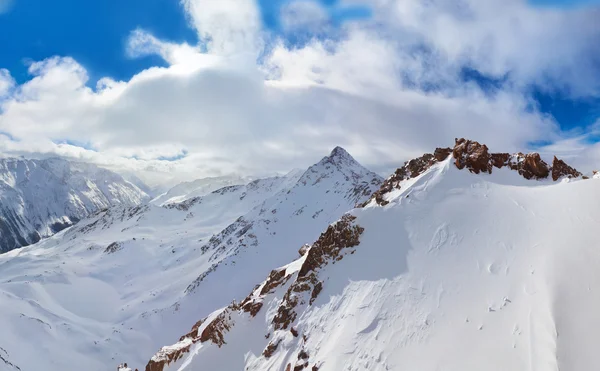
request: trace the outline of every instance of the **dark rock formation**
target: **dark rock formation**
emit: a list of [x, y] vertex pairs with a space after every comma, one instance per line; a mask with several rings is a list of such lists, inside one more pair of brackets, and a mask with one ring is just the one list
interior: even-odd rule
[[452, 154], [455, 160], [455, 164], [458, 169], [468, 168], [471, 172], [478, 174], [481, 172], [492, 173], [492, 168], [491, 157], [488, 151], [488, 147], [477, 142], [468, 140], [461, 138], [462, 139], [457, 139]]
[[343, 258], [343, 250], [347, 248], [354, 247], [359, 244], [359, 237], [365, 230], [361, 227], [352, 223], [357, 218], [347, 213], [337, 222], [329, 227], [312, 246], [299, 272], [296, 280], [289, 288], [284, 297], [272, 322], [276, 330], [282, 329], [286, 329], [295, 321], [297, 314], [295, 309], [297, 305], [306, 303], [301, 294], [310, 292], [309, 304], [312, 304], [322, 290], [323, 284], [319, 279], [318, 273], [322, 267], [332, 262], [338, 261]]
[[552, 167], [552, 178], [555, 182], [562, 177], [575, 178], [583, 175], [572, 167], [566, 164], [563, 160], [559, 160], [555, 155], [554, 157]]
[[358, 206], [363, 207], [373, 200], [375, 200], [380, 206], [385, 206], [388, 202], [384, 200], [383, 195], [395, 189], [400, 189], [400, 183], [408, 179], [417, 177], [436, 163], [445, 160], [453, 150], [450, 148], [437, 148], [433, 154], [427, 153], [420, 157], [406, 162], [403, 167], [397, 169], [395, 173], [392, 176], [385, 180], [379, 190], [374, 193], [369, 200]]
[[373, 200], [382, 207], [389, 203], [383, 196], [395, 189], [400, 189], [403, 181], [419, 176], [436, 163], [445, 160], [451, 153], [457, 169], [467, 169], [474, 174], [486, 173], [491, 174], [494, 168], [501, 168], [506, 167], [517, 172], [526, 179], [546, 179], [552, 172], [552, 179], [556, 181], [561, 177], [578, 177], [583, 175], [562, 161], [555, 158], [551, 167], [544, 161], [538, 153], [523, 154], [519, 153], [512, 155], [508, 153], [489, 153], [488, 147], [484, 144], [462, 138], [456, 138], [454, 148], [437, 148], [433, 154], [427, 154], [407, 162], [401, 167], [396, 170], [394, 174], [384, 181], [381, 187], [372, 195], [370, 199], [357, 207], [364, 207]]

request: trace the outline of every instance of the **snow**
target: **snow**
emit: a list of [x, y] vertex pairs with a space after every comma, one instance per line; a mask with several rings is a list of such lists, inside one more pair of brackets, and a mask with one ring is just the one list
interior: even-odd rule
[[[494, 174], [474, 174], [458, 170], [448, 160], [436, 165], [388, 198], [391, 203], [383, 207], [374, 204], [352, 211], [356, 224], [365, 228], [355, 252], [318, 272], [324, 288], [312, 306], [304, 306], [294, 327], [301, 334], [297, 339], [287, 330], [273, 331], [271, 320], [286, 288], [264, 300], [266, 307], [254, 318], [240, 318], [225, 336], [227, 344], [220, 348], [208, 343], [197, 345], [183, 362], [170, 366], [168, 370], [220, 369], [227, 370], [285, 370], [287, 364], [317, 366], [320, 371], [343, 370], [573, 370], [594, 369], [600, 357], [594, 350], [598, 341], [600, 299], [593, 293], [600, 290], [600, 255], [597, 250], [595, 227], [600, 219], [599, 183], [595, 180], [579, 180], [567, 182], [526, 181], [509, 169], [494, 169]], [[260, 355], [266, 344], [264, 333], [271, 333], [270, 342], [281, 342], [271, 358]], [[308, 361], [298, 358], [301, 350], [309, 356]], [[253, 344], [262, 344], [257, 351]]]
[[161, 206], [166, 204], [180, 202], [195, 197], [203, 196], [227, 186], [244, 185], [253, 179], [230, 176], [221, 177], [202, 178], [193, 181], [180, 183], [154, 198], [151, 202], [156, 205]]
[[[306, 171], [230, 186], [165, 205], [112, 206], [38, 243], [0, 255], [0, 370], [105, 370], [126, 360], [132, 368], [144, 369], [149, 360], [158, 361], [190, 348], [162, 371], [229, 370], [259, 371], [303, 367], [320, 371], [447, 370], [473, 371], [486, 370], [593, 370], [600, 361], [596, 346], [600, 331], [600, 264], [596, 228], [600, 219], [600, 182], [596, 179], [552, 182], [527, 180], [508, 168], [494, 169], [492, 174], [473, 174], [456, 168], [449, 158], [384, 195], [385, 207], [372, 202], [363, 208], [353, 209], [380, 187], [381, 179], [355, 162], [343, 149], [339, 148]], [[309, 250], [300, 257], [299, 248], [316, 241], [325, 229], [347, 212], [356, 217], [352, 223], [363, 228], [358, 245], [343, 250], [340, 258], [314, 269], [322, 288], [311, 305], [307, 300], [293, 308], [299, 314], [289, 328], [276, 329], [272, 322], [308, 260]], [[223, 314], [231, 328], [222, 331], [225, 345], [192, 340]], [[231, 303], [246, 300], [263, 305], [255, 316]], [[263, 293], [273, 269], [287, 277]], [[305, 299], [311, 292], [294, 292], [297, 298]], [[276, 349], [267, 357], [263, 351], [276, 343]], [[204, 320], [196, 332], [189, 330], [200, 320]]]
[[116, 205], [134, 206], [147, 201], [149, 197], [136, 186], [126, 181], [119, 175], [92, 165], [53, 158], [45, 160], [10, 159], [0, 159], [0, 252], [37, 242], [41, 238], [50, 236], [56, 232], [101, 209]]
[[[95, 213], [73, 226], [35, 244], [0, 255], [0, 328], [0, 347], [6, 351], [5, 359], [23, 370], [107, 370], [126, 360], [131, 367], [141, 369], [165, 345], [177, 343], [181, 335], [188, 332], [193, 324], [251, 291], [274, 267], [285, 266], [298, 258], [298, 249], [318, 236], [323, 229], [357, 203], [365, 200], [383, 181], [380, 177], [365, 169], [344, 153], [334, 153], [303, 172], [293, 172], [284, 177], [261, 179], [242, 185], [225, 187], [208, 194], [161, 207], [151, 204], [135, 206], [117, 205]], [[221, 235], [229, 236], [218, 244], [212, 238]], [[285, 269], [299, 269], [297, 264]], [[201, 275], [205, 280], [196, 282]]]

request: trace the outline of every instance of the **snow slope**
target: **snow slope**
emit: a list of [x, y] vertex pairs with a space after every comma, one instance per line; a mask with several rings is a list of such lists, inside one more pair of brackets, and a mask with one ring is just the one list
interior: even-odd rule
[[36, 242], [59, 231], [98, 210], [115, 205], [133, 206], [146, 201], [149, 197], [136, 186], [126, 181], [120, 176], [110, 171], [88, 164], [71, 162], [56, 158], [44, 160], [27, 160], [10, 158], [0, 160], [0, 252], [6, 251]]
[[151, 202], [156, 205], [161, 206], [165, 204], [179, 202], [183, 201], [187, 199], [206, 195], [214, 191], [227, 186], [242, 185], [251, 181], [253, 179], [238, 177], [228, 177], [215, 177], [198, 179], [190, 182], [185, 182], [178, 184], [167, 191], [154, 198]]
[[560, 173], [557, 158], [551, 168], [534, 155], [488, 156], [487, 149], [472, 143], [457, 143], [456, 147], [414, 161], [399, 170], [363, 208], [353, 210], [322, 233], [301, 258], [272, 271], [264, 281], [228, 306], [215, 305], [215, 311], [204, 317], [176, 343], [160, 350], [149, 362], [146, 371], [169, 370], [286, 370], [336, 371], [341, 370], [436, 370], [478, 371], [483, 370], [593, 370], [600, 361], [596, 348], [600, 332], [600, 256], [595, 228], [600, 220], [600, 184], [597, 179], [583, 180], [575, 170]]
[[198, 317], [210, 314], [216, 307], [225, 306], [240, 293], [246, 293], [277, 264], [295, 259], [302, 244], [316, 238], [320, 231], [357, 203], [365, 201], [381, 184], [382, 179], [358, 164], [343, 150], [338, 148], [321, 161], [302, 173], [294, 172], [285, 177], [261, 179], [239, 186], [224, 187], [207, 195], [164, 206], [146, 205], [132, 207], [116, 206], [102, 211], [39, 243], [0, 255], [0, 325], [0, 355], [14, 367], [0, 361], [0, 370], [62, 370], [105, 370], [125, 361], [134, 368], [143, 369], [149, 358], [163, 345], [177, 340]]

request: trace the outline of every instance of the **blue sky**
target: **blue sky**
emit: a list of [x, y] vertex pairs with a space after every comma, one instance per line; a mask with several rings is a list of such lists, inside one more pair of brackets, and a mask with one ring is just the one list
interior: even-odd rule
[[[196, 32], [189, 26], [182, 8], [177, 0], [64, 0], [58, 1], [36, 0], [16, 0], [5, 14], [0, 14], [0, 68], [7, 68], [19, 83], [28, 80], [27, 60], [39, 61], [54, 55], [71, 56], [86, 68], [90, 77], [89, 85], [93, 87], [98, 79], [106, 76], [125, 81], [142, 70], [152, 66], [164, 66], [165, 62], [160, 57], [151, 55], [140, 58], [127, 58], [125, 51], [127, 38], [133, 29], [142, 28], [159, 38], [179, 43], [186, 42], [193, 44], [198, 42]], [[591, 98], [570, 99], [559, 91], [543, 92], [532, 85], [531, 96], [542, 111], [554, 116], [564, 130], [591, 125], [599, 116], [599, 100]], [[370, 9], [365, 6], [341, 7], [338, 0], [320, 0], [334, 21], [340, 23], [344, 21], [369, 17]], [[275, 33], [281, 34], [279, 15], [280, 8], [289, 0], [259, 0], [263, 21], [266, 27]], [[582, 6], [600, 2], [600, 0], [530, 0], [537, 6], [563, 7]], [[469, 75], [464, 79], [478, 82], [485, 89], [490, 88], [490, 81], [480, 76]], [[288, 42], [298, 43], [304, 40], [299, 34], [286, 35]]]
[[[36, 0], [16, 0], [7, 13], [0, 15], [0, 68], [9, 69], [18, 83], [29, 79], [27, 72], [27, 60], [37, 61], [55, 55], [72, 56], [86, 68], [90, 77], [89, 85], [93, 86], [99, 78], [107, 76], [121, 80], [126, 80], [143, 69], [153, 66], [164, 66], [165, 62], [158, 56], [146, 56], [142, 58], [127, 58], [125, 51], [126, 40], [132, 29], [141, 28], [148, 31], [158, 38], [178, 42], [198, 43], [196, 32], [188, 26], [183, 9], [176, 0], [64, 0], [58, 1]], [[554, 116], [564, 130], [590, 125], [599, 117], [598, 108], [599, 100], [590, 98], [571, 100], [559, 91], [547, 93], [532, 87], [531, 95], [542, 111]], [[341, 7], [337, 0], [320, 0], [335, 22], [368, 17], [370, 10], [365, 6]], [[281, 33], [279, 10], [288, 0], [259, 0], [264, 24], [274, 32]], [[536, 6], [550, 6], [569, 7], [600, 2], [599, 0], [530, 0]], [[297, 43], [303, 40], [300, 34], [287, 35], [288, 42]], [[489, 88], [489, 80], [470, 77], [468, 79], [478, 82], [485, 88]]]
[[[126, 57], [125, 48], [130, 31], [140, 27], [158, 38], [179, 43], [186, 42], [193, 44], [198, 42], [196, 32], [189, 26], [183, 9], [177, 0], [62, 0], [58, 1], [38, 0], [14, 0], [6, 14], [0, 14], [0, 68], [7, 68], [19, 83], [28, 80], [26, 61], [31, 60], [38, 61], [55, 55], [70, 56], [74, 58], [85, 67], [90, 75], [90, 85], [93, 86], [98, 79], [107, 76], [115, 79], [126, 80], [143, 69], [153, 66], [165, 66], [164, 60], [156, 56], [148, 56], [134, 59]], [[358, 18], [368, 17], [369, 11], [368, 7], [354, 6], [341, 7], [338, 0], [320, 0], [336, 23]], [[289, 0], [259, 0], [264, 24], [274, 32], [281, 33], [279, 18], [279, 10]]]
[[[268, 35], [263, 42], [279, 49], [275, 60], [268, 47], [263, 55], [280, 70], [285, 69], [292, 84], [307, 78], [341, 91], [364, 92], [370, 103], [370, 88], [381, 91], [402, 86], [406, 91], [394, 91], [406, 99], [417, 99], [407, 112], [386, 116], [384, 107], [368, 114], [359, 111], [354, 115], [366, 128], [367, 116], [386, 121], [385, 133], [392, 132], [400, 114], [415, 122], [397, 132], [404, 137], [408, 129], [417, 140], [402, 139], [406, 149], [399, 155], [389, 144], [387, 154], [405, 159], [457, 135], [475, 135], [495, 145], [521, 149], [524, 142], [535, 148], [562, 139], [583, 135], [587, 144], [597, 142], [600, 136], [589, 132], [600, 116], [600, 99], [592, 93], [600, 87], [600, 52], [586, 38], [586, 33], [597, 29], [590, 15], [573, 14], [582, 10], [600, 11], [595, 5], [599, 0], [530, 0], [530, 6], [545, 10], [533, 16], [531, 11], [511, 15], [511, 9], [523, 9], [526, 0], [509, 0], [515, 8], [499, 6], [494, 0], [484, 0], [485, 8], [477, 0], [460, 0], [473, 8], [468, 17], [450, 2], [434, 2], [419, 10], [419, 0], [406, 0], [404, 19], [387, 18], [379, 5], [343, 5], [342, 0], [316, 0], [329, 21], [327, 27], [301, 26], [290, 31], [281, 17], [281, 9], [293, 0], [256, 0], [262, 24]], [[200, 14], [187, 13], [178, 0], [0, 0], [0, 4], [12, 3], [5, 11], [0, 7], [0, 71], [5, 68], [19, 85], [31, 82], [27, 63], [57, 56], [70, 56], [88, 72], [87, 86], [94, 88], [99, 79], [105, 77], [127, 82], [142, 71], [154, 66], [170, 67], [161, 56], [145, 53], [139, 58], [128, 57], [127, 48], [133, 30], [142, 29], [161, 43], [199, 45], [197, 23], [207, 20]], [[122, 107], [118, 100], [99, 115], [94, 99], [75, 91], [63, 92], [61, 83], [52, 87], [58, 96], [68, 96], [86, 106], [77, 112], [78, 105], [61, 112], [51, 100], [38, 104], [33, 100], [0, 113], [0, 151], [17, 148], [1, 141], [3, 137], [22, 144], [22, 152], [28, 135], [36, 136], [35, 151], [60, 151], [46, 146], [41, 139], [94, 151], [100, 156], [108, 151], [129, 159], [178, 162], [204, 156], [207, 148], [214, 144], [217, 152], [227, 147], [227, 143], [204, 142], [187, 132], [179, 137], [156, 134], [145, 127], [155, 125], [157, 131], [172, 123], [167, 115], [144, 116], [153, 106], [190, 87], [193, 95], [215, 89], [199, 76], [190, 71], [186, 79], [163, 97], [136, 95], [132, 110], [120, 125], [132, 125], [131, 131], [140, 134], [121, 144], [95, 138], [117, 136], [111, 121], [103, 122], [105, 117], [121, 117]], [[383, 137], [374, 131], [372, 144], [359, 146], [354, 136], [336, 137], [336, 130], [314, 128], [323, 137], [319, 151], [346, 142], [365, 153], [375, 162], [382, 157], [377, 146]], [[320, 96], [297, 107], [294, 116], [321, 124], [321, 120], [332, 120], [327, 126], [348, 120], [346, 111], [358, 107], [351, 98], [339, 106], [334, 115], [329, 109], [314, 118], [306, 108], [325, 101]], [[191, 101], [185, 112], [172, 111], [183, 122], [181, 130], [187, 130], [200, 122], [197, 102]], [[432, 109], [419, 110], [425, 105], [438, 104], [429, 95], [438, 91], [447, 92], [445, 107], [454, 107], [451, 112], [431, 117]], [[237, 16], [231, 24], [213, 25], [209, 31], [220, 37], [240, 31]], [[466, 91], [453, 90], [457, 81], [466, 86], [476, 84], [490, 100], [475, 98]], [[437, 20], [448, 23], [449, 34], [458, 35], [453, 41], [427, 23]], [[324, 52], [306, 42], [314, 39], [334, 41], [333, 48]], [[143, 83], [158, 85], [162, 89], [174, 80], [166, 74]], [[517, 40], [512, 32], [513, 21], [527, 26], [520, 29], [530, 33]], [[480, 17], [477, 31], [460, 23], [474, 15]], [[439, 120], [438, 130], [417, 131], [428, 120]], [[544, 117], [554, 118], [562, 131], [546, 135], [555, 128], [542, 122]], [[337, 26], [358, 20], [348, 35]], [[286, 148], [279, 141], [290, 136], [282, 135], [270, 141], [274, 148]], [[512, 128], [513, 134], [495, 135], [503, 124]], [[226, 107], [232, 93], [224, 89], [226, 101], [209, 107]], [[238, 151], [230, 151], [214, 158], [238, 158]], [[173, 101], [173, 108], [188, 103], [184, 95]], [[214, 113], [208, 112], [209, 131], [215, 130]], [[258, 120], [255, 124], [264, 126], [265, 134], [279, 132]], [[229, 2], [235, 12], [243, 0], [217, 0]], [[212, 0], [183, 0], [210, 7]], [[407, 45], [405, 50], [396, 49], [395, 36]], [[558, 17], [547, 17], [546, 9], [564, 14]], [[401, 84], [389, 84], [392, 76], [401, 76]], [[38, 117], [52, 117], [55, 129]], [[253, 117], [254, 107], [236, 120]], [[587, 93], [571, 94], [583, 85]], [[89, 119], [85, 130], [80, 130], [79, 123]], [[316, 150], [296, 149], [308, 156]], [[530, 113], [537, 110], [543, 114], [531, 118]], [[284, 40], [283, 46], [269, 42], [274, 40]], [[2, 78], [0, 74], [0, 103], [2, 99]], [[492, 99], [496, 95], [505, 97], [496, 102]], [[306, 54], [295, 54], [307, 46]], [[366, 112], [374, 107], [365, 102]], [[66, 67], [63, 60], [55, 68]], [[340, 104], [337, 96], [330, 104]], [[188, 79], [200, 85], [187, 84]], [[291, 96], [290, 105], [298, 98]], [[220, 112], [217, 117], [230, 117]], [[235, 127], [234, 134], [244, 129]], [[372, 23], [359, 21], [377, 19]], [[310, 118], [302, 118], [307, 111]], [[485, 17], [494, 16], [493, 22]]]
[[192, 42], [196, 41], [196, 33], [188, 27], [183, 11], [176, 0], [62, 0], [58, 1], [36, 0], [16, 0], [7, 13], [0, 15], [0, 67], [10, 70], [14, 78], [20, 82], [28, 79], [26, 61], [31, 60], [38, 61], [55, 55], [72, 56], [87, 68], [92, 81], [107, 75], [116, 79], [127, 79], [136, 73], [150, 66], [163, 64], [162, 58], [148, 57], [140, 59], [129, 59], [124, 52], [128, 34], [138, 26], [150, 31], [158, 37], [180, 42], [185, 41]]

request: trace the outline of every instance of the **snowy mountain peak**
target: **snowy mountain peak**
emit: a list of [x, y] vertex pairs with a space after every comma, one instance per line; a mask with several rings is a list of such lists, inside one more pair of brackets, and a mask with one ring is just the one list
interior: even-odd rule
[[331, 152], [329, 156], [331, 158], [349, 158], [353, 159], [351, 155], [343, 148], [339, 146], [336, 146]]
[[[148, 363], [146, 370], [158, 371], [208, 369], [259, 371], [266, 370], [394, 370], [399, 369], [524, 370], [540, 365], [550, 369], [585, 369], [598, 362], [598, 355], [589, 351], [597, 345], [596, 331], [588, 333], [580, 329], [600, 326], [596, 314], [600, 304], [594, 294], [600, 279], [593, 227], [600, 216], [596, 194], [599, 186], [594, 181], [552, 182], [560, 179], [581, 177], [581, 173], [555, 157], [550, 166], [536, 153], [490, 153], [486, 145], [460, 138], [453, 148], [441, 148], [405, 163], [380, 188], [369, 207], [351, 210], [327, 228], [291, 262], [273, 270], [241, 300], [207, 313], [176, 344], [162, 348]], [[472, 349], [490, 349], [481, 354]], [[239, 264], [249, 263], [240, 257]]]
[[332, 164], [338, 166], [343, 166], [350, 167], [361, 166], [345, 149], [337, 145], [330, 153], [330, 155], [323, 158], [318, 164]]
[[507, 168], [517, 173], [527, 180], [542, 180], [550, 177], [555, 181], [564, 178], [573, 178], [582, 177], [581, 173], [555, 156], [551, 167], [544, 161], [538, 153], [532, 153], [524, 154], [519, 152], [515, 154], [503, 153], [490, 153], [487, 146], [476, 141], [461, 138], [455, 140], [454, 148], [437, 148], [433, 153], [427, 153], [420, 157], [406, 162], [403, 167], [398, 168], [394, 174], [384, 181], [381, 188], [376, 192], [372, 196], [363, 206], [374, 200], [380, 205], [388, 204], [384, 196], [395, 189], [400, 189], [403, 183], [418, 176], [435, 164], [444, 160], [451, 156], [454, 164], [459, 169], [466, 169], [475, 174], [485, 173], [490, 174], [496, 169]]
[[359, 163], [345, 150], [338, 146], [331, 151], [330, 155], [325, 157], [318, 162], [307, 169], [299, 179], [297, 186], [316, 185], [327, 179], [337, 185], [350, 182], [353, 186], [354, 199], [358, 202], [357, 200], [365, 195], [365, 192], [370, 192], [371, 186], [381, 184], [382, 178], [378, 175], [367, 169]]
[[60, 158], [53, 158], [42, 160], [31, 160], [7, 158], [0, 160], [0, 252], [9, 250], [37, 242], [42, 238], [50, 236], [101, 209], [115, 205], [135, 206], [147, 200], [148, 196], [136, 186], [124, 180], [120, 175], [105, 169], [89, 164], [68, 161]]

